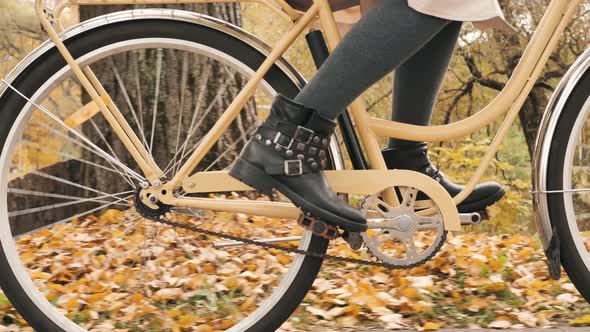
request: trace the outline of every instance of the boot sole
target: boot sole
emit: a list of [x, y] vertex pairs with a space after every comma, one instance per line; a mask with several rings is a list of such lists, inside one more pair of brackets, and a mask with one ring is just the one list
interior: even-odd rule
[[269, 196], [272, 195], [272, 190], [275, 189], [284, 195], [297, 207], [316, 218], [338, 226], [350, 232], [359, 232], [366, 231], [367, 226], [345, 219], [321, 208], [306, 200], [280, 182], [275, 179], [259, 168], [238, 157], [228, 174], [260, 192]]
[[475, 202], [471, 202], [467, 204], [459, 204], [458, 209], [460, 213], [469, 213], [481, 211], [494, 204], [500, 200], [505, 195], [505, 191], [503, 188], [498, 191], [492, 195], [487, 197], [486, 198]]

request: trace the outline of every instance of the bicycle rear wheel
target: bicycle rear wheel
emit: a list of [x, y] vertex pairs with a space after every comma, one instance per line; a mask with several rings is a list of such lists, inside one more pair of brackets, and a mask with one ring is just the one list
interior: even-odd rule
[[[210, 247], [218, 238], [172, 228], [147, 219], [140, 212], [133, 198], [143, 178], [128, 154], [122, 154], [121, 144], [103, 118], [84, 97], [76, 80], [54, 47], [46, 52], [23, 71], [0, 97], [2, 155], [0, 161], [0, 264], [3, 268], [0, 283], [7, 296], [27, 321], [38, 331], [77, 331], [119, 328], [169, 330], [206, 324], [215, 330], [250, 331], [270, 331], [279, 327], [295, 310], [311, 286], [323, 260], [243, 246], [222, 249]], [[77, 60], [95, 70], [102, 82], [112, 80], [110, 95], [160, 167], [171, 177], [217, 118], [215, 114], [231, 95], [232, 89], [247, 81], [264, 58], [262, 53], [247, 43], [208, 24], [197, 24], [176, 20], [147, 18], [155, 12], [145, 10], [126, 15], [134, 20], [118, 22], [114, 19], [97, 18], [92, 22], [110, 22], [69, 38], [65, 44]], [[301, 231], [294, 221], [187, 209], [172, 209], [173, 221], [254, 238], [297, 237], [294, 246], [317, 253], [325, 253], [329, 241]], [[287, 73], [275, 66], [267, 75], [244, 113], [231, 132], [223, 136], [198, 167], [197, 171], [217, 171], [227, 169], [276, 93], [293, 96], [299, 88]], [[163, 84], [178, 84], [180, 96], [164, 95]], [[136, 77], [140, 70], [150, 71], [151, 76]], [[191, 90], [191, 82], [200, 84], [197, 92]], [[193, 72], [186, 68], [215, 68]], [[232, 193], [225, 193], [230, 198], [245, 199]], [[203, 23], [206, 18], [189, 13]], [[165, 139], [167, 144], [159, 144], [157, 139]], [[333, 145], [332, 154], [340, 153]]]

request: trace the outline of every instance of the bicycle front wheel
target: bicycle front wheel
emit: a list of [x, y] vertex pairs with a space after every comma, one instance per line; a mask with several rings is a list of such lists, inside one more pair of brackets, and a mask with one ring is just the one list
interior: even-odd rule
[[[0, 283], [7, 296], [27, 321], [38, 331], [102, 331], [117, 328], [164, 331], [206, 325], [213, 330], [254, 331], [274, 331], [293, 313], [311, 286], [322, 264], [322, 259], [241, 245], [222, 247], [211, 245], [224, 239], [169, 227], [148, 219], [134, 199], [143, 177], [109, 125], [83, 92], [74, 76], [55, 49], [50, 49], [21, 72], [0, 97], [0, 140], [2, 144], [0, 196]], [[67, 39], [66, 45], [78, 61], [94, 71], [156, 163], [171, 178], [194, 149], [222, 111], [266, 57], [248, 43], [207, 24], [197, 24], [179, 20], [143, 18], [150, 10], [127, 15], [132, 21], [102, 20], [110, 22]], [[290, 238], [294, 247], [318, 253], [326, 252], [328, 241], [300, 230], [294, 221], [201, 210], [173, 208], [164, 216], [177, 222], [251, 238]], [[276, 92], [292, 97], [299, 89], [292, 77], [275, 65], [268, 74], [242, 114], [197, 167], [198, 172], [226, 170], [266, 111]], [[243, 195], [232, 193], [214, 193], [206, 196], [246, 199]], [[249, 194], [249, 199], [270, 199]]]
[[546, 183], [550, 193], [546, 194], [549, 215], [552, 225], [556, 231], [559, 239], [562, 264], [568, 275], [586, 301], [590, 303], [590, 167], [590, 94], [590, 73], [586, 72], [580, 79], [570, 95], [557, 122], [549, 153]]

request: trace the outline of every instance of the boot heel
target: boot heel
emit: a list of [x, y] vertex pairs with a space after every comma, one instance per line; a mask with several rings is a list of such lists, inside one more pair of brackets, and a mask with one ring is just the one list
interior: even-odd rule
[[242, 159], [243, 158], [238, 158], [234, 163], [229, 172], [229, 175], [237, 179], [251, 187], [255, 189], [255, 190], [268, 196], [272, 196], [272, 191], [274, 187], [272, 183], [275, 181], [272, 177], [264, 172], [264, 171]]

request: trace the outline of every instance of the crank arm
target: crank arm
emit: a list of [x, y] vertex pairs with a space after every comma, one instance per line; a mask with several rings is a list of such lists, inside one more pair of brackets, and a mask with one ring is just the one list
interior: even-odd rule
[[461, 225], [464, 226], [468, 226], [481, 224], [483, 220], [480, 214], [478, 213], [462, 213], [464, 214], [459, 214], [460, 218]]
[[[388, 220], [384, 218], [372, 218], [367, 220], [368, 229], [399, 229], [398, 223], [398, 219], [406, 216], [402, 214], [400, 215]], [[459, 216], [462, 226], [468, 226], [481, 224], [482, 220], [483, 222], [481, 215], [478, 213], [460, 213]]]

